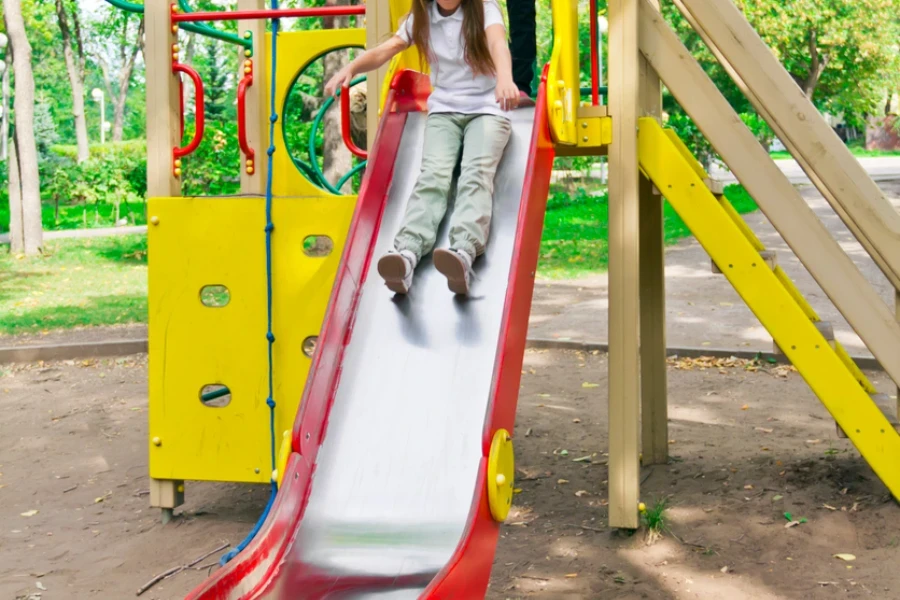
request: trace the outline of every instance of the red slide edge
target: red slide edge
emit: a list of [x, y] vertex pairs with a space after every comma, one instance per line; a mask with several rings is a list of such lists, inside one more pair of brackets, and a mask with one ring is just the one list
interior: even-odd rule
[[513, 252], [498, 351], [499, 360], [495, 367], [492, 398], [487, 412], [483, 435], [483, 453], [467, 529], [451, 560], [426, 589], [421, 598], [431, 600], [473, 598], [483, 598], [488, 586], [501, 525], [491, 516], [486, 488], [488, 455], [494, 433], [501, 428], [513, 432], [535, 278], [555, 150], [550, 135], [547, 106], [545, 66], [536, 104], [530, 156], [524, 179], [522, 197], [518, 218], [516, 243]]
[[267, 521], [252, 542], [225, 567], [215, 573], [187, 596], [187, 600], [212, 600], [253, 597], [264, 589], [293, 541], [308, 500], [316, 456], [326, 429], [328, 417], [340, 378], [343, 353], [351, 334], [361, 289], [376, 242], [408, 113], [423, 111], [431, 88], [428, 77], [412, 71], [401, 71], [393, 80], [364, 179], [340, 264], [299, 413], [294, 425], [291, 454], [280, 489]]

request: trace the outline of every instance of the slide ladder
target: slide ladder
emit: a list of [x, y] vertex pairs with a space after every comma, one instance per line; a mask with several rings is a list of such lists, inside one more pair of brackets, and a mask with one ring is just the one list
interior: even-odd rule
[[840, 344], [835, 339], [825, 339], [830, 327], [826, 327], [784, 271], [773, 262], [774, 255], [767, 250], [718, 189], [709, 183], [708, 174], [674, 133], [666, 130], [652, 117], [639, 120], [639, 158], [641, 169], [676, 211], [714, 262], [807, 382], [834, 418], [838, 427], [852, 442], [896, 498], [900, 496], [900, 436], [895, 429], [898, 423], [896, 406], [884, 406], [889, 400], [879, 394]]

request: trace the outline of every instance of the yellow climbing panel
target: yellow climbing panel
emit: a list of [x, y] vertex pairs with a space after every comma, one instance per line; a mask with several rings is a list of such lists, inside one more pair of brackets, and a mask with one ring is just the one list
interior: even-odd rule
[[900, 436], [869, 395], [875, 390], [837, 342], [833, 348], [814, 324], [819, 318], [780, 268], [772, 269], [760, 253], [764, 248], [727, 202], [716, 198], [704, 181], [706, 174], [686, 148], [652, 118], [642, 118], [639, 122], [639, 159], [642, 170], [666, 198], [735, 289], [766, 328], [862, 455], [896, 498], [900, 498]]
[[[151, 478], [167, 480], [204, 480], [267, 483], [272, 475], [269, 426], [266, 324], [266, 281], [264, 227], [264, 197], [229, 197], [225, 198], [152, 198], [149, 202], [149, 342], [150, 350], [149, 429], [149, 465]], [[311, 362], [309, 355], [321, 327], [355, 203], [355, 197], [274, 198], [273, 219], [276, 226], [272, 235], [273, 331], [276, 338], [273, 359], [276, 442], [293, 425]], [[231, 394], [206, 403], [200, 398], [207, 386], [226, 386]]]

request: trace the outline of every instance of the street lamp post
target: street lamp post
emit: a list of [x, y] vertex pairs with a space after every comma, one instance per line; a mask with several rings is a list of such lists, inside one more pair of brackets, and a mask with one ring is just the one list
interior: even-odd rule
[[105, 132], [106, 128], [105, 111], [105, 94], [100, 88], [94, 88], [91, 93], [92, 99], [95, 101], [99, 102], [100, 108], [100, 139], [101, 145], [105, 145]]

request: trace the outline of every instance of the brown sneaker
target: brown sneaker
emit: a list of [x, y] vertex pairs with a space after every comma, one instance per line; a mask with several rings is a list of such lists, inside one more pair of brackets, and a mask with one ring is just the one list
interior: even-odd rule
[[434, 267], [447, 278], [448, 288], [454, 293], [460, 295], [468, 295], [469, 291], [469, 287], [472, 271], [472, 264], [473, 260], [467, 252], [454, 249], [439, 249], [434, 251], [433, 256]]

